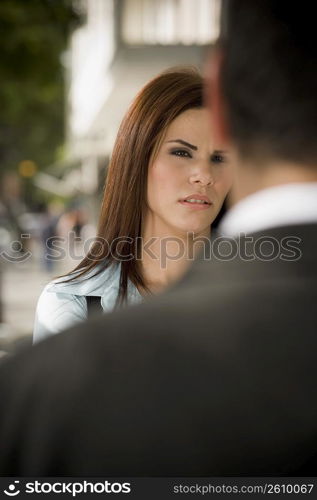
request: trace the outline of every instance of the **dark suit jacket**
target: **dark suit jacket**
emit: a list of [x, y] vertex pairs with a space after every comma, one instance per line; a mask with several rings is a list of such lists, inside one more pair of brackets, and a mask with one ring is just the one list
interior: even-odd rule
[[[316, 315], [317, 293], [317, 261], [316, 256], [317, 224], [276, 229], [256, 234], [257, 252], [267, 253], [278, 243], [281, 255], [270, 262], [264, 259], [221, 261], [217, 259], [207, 262], [199, 259], [184, 279], [172, 290], [146, 304], [101, 317], [48, 340], [4, 364], [1, 369], [0, 452], [0, 471], [2, 475], [137, 476], [183, 476], [316, 474], [314, 455], [317, 449], [317, 328]], [[291, 246], [300, 248], [301, 257], [290, 261]], [[302, 243], [286, 243], [286, 236], [298, 236]], [[271, 243], [263, 241], [270, 234]]]

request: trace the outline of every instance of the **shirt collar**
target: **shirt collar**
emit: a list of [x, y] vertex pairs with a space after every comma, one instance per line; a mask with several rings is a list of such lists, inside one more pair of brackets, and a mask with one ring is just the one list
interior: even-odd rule
[[259, 191], [247, 197], [236, 204], [233, 208], [228, 211], [219, 227], [219, 233], [224, 236], [233, 237], [243, 233], [251, 233], [274, 227], [279, 227], [298, 224], [313, 223], [317, 222], [317, 183], [313, 182], [307, 183], [293, 183], [276, 186]]
[[[69, 279], [73, 274], [68, 276], [56, 279], [48, 289], [49, 292], [55, 292], [83, 296], [99, 296], [101, 297], [106, 294], [111, 290], [118, 291], [119, 287], [120, 271], [120, 265], [111, 265], [95, 276], [99, 266], [97, 266], [79, 278], [69, 282], [65, 282], [65, 280]], [[74, 277], [78, 274], [83, 271], [81, 270], [74, 272]]]

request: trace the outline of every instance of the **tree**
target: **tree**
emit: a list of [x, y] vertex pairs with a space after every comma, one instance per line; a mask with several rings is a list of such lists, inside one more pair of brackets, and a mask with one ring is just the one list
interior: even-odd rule
[[69, 0], [0, 0], [0, 30], [1, 34], [0, 63], [0, 155], [1, 173], [17, 169], [20, 162], [26, 160], [35, 162], [40, 170], [57, 160], [58, 151], [64, 142], [64, 70], [62, 59], [66, 49], [70, 31], [77, 26], [80, 20], [73, 1]]

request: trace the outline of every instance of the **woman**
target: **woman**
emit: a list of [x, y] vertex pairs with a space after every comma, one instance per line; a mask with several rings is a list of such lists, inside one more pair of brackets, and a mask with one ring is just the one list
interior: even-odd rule
[[198, 237], [202, 240], [210, 237], [210, 227], [217, 215], [230, 188], [231, 174], [229, 165], [222, 153], [213, 151], [209, 136], [207, 112], [203, 106], [203, 81], [201, 75], [193, 68], [176, 68], [163, 73], [152, 80], [139, 92], [123, 120], [118, 133], [108, 171], [96, 240], [85, 258], [68, 276], [60, 278], [46, 286], [39, 299], [35, 321], [34, 342], [58, 332], [75, 323], [86, 319], [91, 297], [97, 298], [103, 311], [111, 311], [117, 306], [141, 302], [146, 295], [158, 293], [179, 278], [185, 271], [202, 244], [194, 244]]

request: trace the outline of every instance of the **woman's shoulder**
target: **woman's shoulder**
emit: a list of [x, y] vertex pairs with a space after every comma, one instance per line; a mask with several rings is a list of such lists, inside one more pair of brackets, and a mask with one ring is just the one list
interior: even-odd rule
[[87, 312], [87, 307], [85, 297], [81, 297], [76, 295], [51, 290], [52, 286], [55, 282], [49, 282], [44, 288], [38, 300], [35, 317], [33, 337], [33, 341], [36, 342], [56, 333], [58, 333], [80, 321], [86, 320]]
[[45, 286], [38, 300], [35, 319], [34, 332], [34, 343], [48, 336], [59, 332], [87, 318], [87, 305], [86, 296], [90, 295], [102, 297], [106, 286], [114, 286], [114, 282], [119, 279], [117, 269], [106, 268], [100, 271], [96, 274], [98, 270], [94, 269], [80, 276], [82, 270], [54, 279]]

